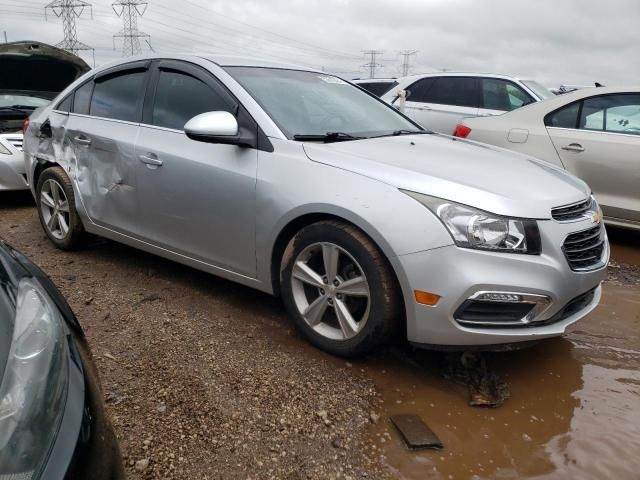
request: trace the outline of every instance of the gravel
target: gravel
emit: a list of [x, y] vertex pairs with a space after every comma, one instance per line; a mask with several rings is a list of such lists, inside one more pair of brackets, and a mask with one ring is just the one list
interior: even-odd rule
[[36, 262], [60, 288], [78, 317], [87, 335], [101, 378], [106, 404], [118, 436], [129, 479], [228, 479], [275, 478], [280, 479], [385, 478], [379, 458], [368, 455], [367, 428], [378, 416], [371, 413], [380, 400], [372, 381], [359, 369], [310, 347], [293, 330], [279, 302], [270, 296], [121, 245], [101, 240], [78, 252], [57, 251], [46, 239], [28, 197], [18, 196], [0, 200], [0, 236]]

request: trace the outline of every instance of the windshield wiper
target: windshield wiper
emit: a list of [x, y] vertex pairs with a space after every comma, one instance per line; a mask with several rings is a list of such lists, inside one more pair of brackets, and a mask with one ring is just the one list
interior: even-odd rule
[[13, 105], [11, 106], [4, 106], [0, 107], [0, 110], [5, 110], [14, 111], [22, 113], [25, 113], [30, 112], [36, 109], [37, 107], [32, 106], [20, 105]]
[[415, 130], [399, 129], [401, 130], [396, 130], [392, 132], [392, 136], [408, 135], [419, 134], [433, 134], [433, 131], [427, 130]]
[[293, 140], [304, 141], [322, 141], [326, 143], [332, 142], [343, 141], [357, 140], [366, 138], [368, 137], [356, 136], [342, 132], [328, 132], [325, 134], [297, 134], [293, 136]]

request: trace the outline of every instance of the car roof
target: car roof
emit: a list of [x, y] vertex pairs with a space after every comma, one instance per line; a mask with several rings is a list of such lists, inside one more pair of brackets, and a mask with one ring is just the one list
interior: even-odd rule
[[453, 77], [459, 76], [470, 77], [497, 78], [501, 78], [515, 80], [521, 80], [517, 77], [509, 75], [492, 73], [471, 72], [457, 71], [459, 72], [445, 71], [443, 72], [433, 72], [418, 74], [413, 75], [405, 77], [401, 80], [417, 80], [421, 78], [430, 77], [444, 77], [448, 76]]
[[237, 56], [207, 53], [191, 53], [178, 53], [166, 54], [158, 53], [139, 55], [116, 60], [102, 65], [94, 69], [94, 73], [114, 67], [139, 60], [154, 60], [158, 59], [181, 60], [187, 61], [197, 59], [205, 59], [221, 67], [234, 67], [238, 66], [268, 68], [275, 68], [316, 72], [323, 73], [311, 67], [285, 62], [279, 62], [248, 56]]
[[355, 83], [368, 83], [383, 82], [387, 82], [392, 83], [397, 81], [397, 79], [395, 78], [368, 78], [364, 79], [358, 78], [356, 78], [351, 80]]

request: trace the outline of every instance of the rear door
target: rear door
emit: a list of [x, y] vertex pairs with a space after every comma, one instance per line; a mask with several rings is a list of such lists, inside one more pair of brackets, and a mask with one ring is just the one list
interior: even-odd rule
[[478, 115], [479, 100], [477, 78], [455, 76], [445, 77], [428, 77], [418, 81], [408, 88], [410, 93], [405, 106], [405, 113], [414, 120], [427, 129], [451, 135], [459, 121], [465, 117], [474, 117]]
[[497, 115], [520, 108], [524, 105], [535, 102], [534, 98], [517, 84], [508, 80], [496, 78], [480, 78], [480, 102], [478, 116], [486, 116]]
[[564, 107], [552, 113], [545, 118], [547, 129], [557, 151], [566, 169], [583, 179], [591, 186], [602, 206], [606, 216], [640, 222], [640, 139], [640, 94], [611, 94], [587, 98]]
[[257, 150], [246, 147], [200, 142], [187, 138], [183, 129], [186, 122], [198, 114], [210, 111], [227, 111], [237, 116], [241, 125], [246, 120], [255, 123], [241, 105], [211, 73], [195, 65], [184, 62], [163, 60], [157, 63], [154, 68], [135, 154], [138, 185], [138, 204], [143, 213], [138, 220], [144, 239], [150, 243], [231, 271], [254, 277], [256, 272], [255, 245], [255, 198], [257, 159]]
[[82, 205], [90, 219], [96, 224], [126, 234], [135, 234], [138, 230], [138, 208], [136, 192], [135, 149], [142, 109], [147, 71], [150, 62], [134, 62], [100, 73], [95, 79], [76, 91], [74, 100], [73, 113], [67, 127], [67, 140], [74, 146], [76, 169], [75, 181]]

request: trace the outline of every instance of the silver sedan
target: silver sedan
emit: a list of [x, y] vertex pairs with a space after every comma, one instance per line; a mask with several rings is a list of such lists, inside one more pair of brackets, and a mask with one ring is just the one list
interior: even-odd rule
[[267, 64], [255, 60], [195, 56], [153, 57], [130, 59], [95, 69], [71, 85], [47, 108], [33, 114], [25, 139], [25, 162], [44, 230], [58, 248], [70, 249], [82, 244], [87, 232], [110, 238], [281, 297], [296, 326], [315, 346], [346, 357], [372, 350], [402, 330], [414, 344], [426, 346], [489, 346], [529, 341], [561, 335], [568, 326], [590, 312], [598, 303], [609, 250], [600, 210], [587, 185], [568, 173], [527, 157], [428, 132], [377, 98], [333, 75], [294, 66]]

